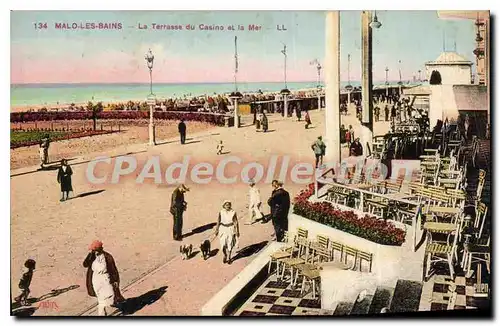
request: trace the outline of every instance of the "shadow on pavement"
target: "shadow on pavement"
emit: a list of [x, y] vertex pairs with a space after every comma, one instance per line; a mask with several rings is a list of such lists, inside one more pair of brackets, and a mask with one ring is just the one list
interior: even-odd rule
[[190, 256], [186, 257], [188, 258], [188, 260], [193, 258], [197, 256], [201, 251], [195, 251], [193, 252], [192, 252]]
[[[54, 165], [48, 166], [43, 169], [39, 169], [31, 171], [15, 174], [11, 174], [11, 178], [13, 177], [30, 174], [43, 171], [47, 171], [56, 170], [58, 169], [60, 165], [60, 161], [56, 163], [58, 165]], [[110, 158], [115, 158], [123, 156], [137, 154], [147, 152], [147, 150], [141, 150], [139, 151], [133, 152], [129, 152], [125, 154], [113, 155], [115, 156], [110, 156]], [[87, 160], [80, 162], [69, 165], [74, 166], [79, 165], [91, 162], [93, 160]], [[66, 160], [69, 161], [74, 160], [77, 158], [71, 158]]]
[[219, 250], [218, 248], [211, 250], [209, 254], [209, 258], [216, 256], [218, 254]]
[[196, 140], [192, 141], [188, 141], [184, 143], [185, 145], [189, 144], [198, 143], [202, 142], [199, 140]]
[[80, 198], [89, 196], [101, 193], [105, 191], [104, 189], [99, 189], [101, 190], [97, 190], [84, 193], [80, 194], [73, 198]]
[[213, 222], [193, 229], [188, 233], [183, 235], [183, 238], [186, 238], [195, 234], [201, 233], [208, 230], [212, 229], [216, 224], [217, 223]]
[[33, 315], [34, 313], [38, 308], [36, 307], [31, 307], [27, 308], [22, 308], [11, 312], [11, 316], [18, 317], [29, 317]]
[[[42, 168], [37, 169], [36, 171], [51, 171], [58, 170], [61, 165], [59, 164], [55, 165], [46, 166]], [[27, 174], [26, 172], [25, 174]]]
[[152, 304], [161, 298], [166, 292], [168, 286], [164, 286], [157, 289], [148, 292], [140, 296], [128, 299], [120, 305], [119, 309], [123, 315], [130, 315], [142, 309], [146, 306]]
[[[27, 299], [28, 304], [32, 304], [46, 300], [46, 299], [58, 296], [66, 292], [76, 289], [80, 287], [80, 285], [73, 285], [68, 287], [60, 289], [55, 289], [50, 292], [50, 293], [45, 294], [38, 298], [33, 297]], [[11, 305], [11, 309], [16, 309], [22, 306], [19, 302], [16, 302]]]
[[242, 258], [248, 257], [257, 253], [265, 247], [268, 243], [268, 241], [262, 241], [262, 242], [250, 245], [239, 250], [232, 260], [235, 261]]
[[268, 215], [264, 215], [262, 218], [258, 219], [257, 218], [257, 222], [259, 222], [263, 224], [267, 224], [267, 223], [272, 220], [270, 219], [272, 218], [271, 214], [266, 214]]
[[174, 143], [179, 142], [179, 140], [164, 140], [166, 141], [162, 141], [156, 142], [156, 145], [162, 145]]

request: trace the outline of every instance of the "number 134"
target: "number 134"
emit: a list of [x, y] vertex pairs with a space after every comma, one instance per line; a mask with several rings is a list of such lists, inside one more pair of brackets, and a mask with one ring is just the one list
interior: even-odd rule
[[34, 23], [35, 30], [36, 29], [47, 29], [47, 23], [45, 22], [43, 23]]

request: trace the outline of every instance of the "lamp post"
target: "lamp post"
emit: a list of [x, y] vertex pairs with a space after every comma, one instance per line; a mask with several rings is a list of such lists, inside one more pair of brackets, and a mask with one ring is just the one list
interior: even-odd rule
[[156, 103], [155, 97], [152, 90], [152, 72], [154, 59], [154, 55], [152, 53], [150, 48], [148, 52], [145, 57], [145, 58], [150, 74], [150, 93], [147, 99], [147, 102], [150, 108], [150, 112], [149, 133], [149, 145], [153, 146], [156, 145], [155, 138], [155, 129], [153, 117], [154, 117], [154, 106]]
[[318, 82], [317, 88], [318, 92], [318, 110], [321, 110], [321, 71], [322, 67], [318, 60], [316, 70], [317, 68]]
[[[379, 29], [382, 25], [378, 20], [377, 14], [375, 13], [373, 19], [370, 11], [363, 11], [361, 17], [362, 25], [361, 29], [362, 31], [362, 103], [363, 101], [362, 110], [362, 125], [361, 130], [362, 146], [368, 146], [371, 150], [373, 139], [373, 111], [372, 92], [373, 88], [372, 65], [372, 28]], [[369, 152], [366, 147], [363, 152], [366, 156]]]
[[234, 56], [235, 60], [234, 77], [234, 83], [235, 91], [230, 94], [230, 98], [233, 100], [234, 112], [234, 127], [239, 129], [240, 125], [240, 120], [238, 103], [238, 99], [242, 98], [242, 94], [238, 91], [237, 77], [238, 69], [238, 65], [237, 44], [237, 36], [235, 36], [234, 42], [235, 48], [235, 52]]
[[321, 83], [321, 71], [322, 67], [317, 58], [310, 63], [312, 65], [316, 65], [317, 73], [317, 88], [318, 106], [318, 110], [321, 110], [321, 88], [322, 90]]
[[402, 81], [401, 66], [401, 60], [399, 60], [399, 83], [398, 81], [399, 89], [399, 96], [401, 96], [402, 88], [402, 83], [403, 85]]
[[418, 73], [418, 81], [421, 82], [422, 81], [421, 76], [421, 71], [419, 68]]
[[283, 111], [285, 117], [288, 117], [288, 102], [287, 98], [290, 93], [290, 92], [287, 87], [287, 56], [286, 47], [285, 43], [283, 49], [281, 52], [284, 56], [284, 89], [282, 89], [280, 93], [282, 94], [284, 102], [284, 107]]
[[386, 66], [385, 70], [386, 74], [385, 77], [386, 93], [386, 102], [387, 100], [389, 90], [389, 86], [388, 77], [389, 68]]
[[350, 97], [351, 93], [353, 89], [353, 87], [350, 82], [350, 67], [351, 57], [349, 53], [348, 56], [348, 83], [345, 88], [347, 92], [347, 105], [349, 106], [351, 102]]

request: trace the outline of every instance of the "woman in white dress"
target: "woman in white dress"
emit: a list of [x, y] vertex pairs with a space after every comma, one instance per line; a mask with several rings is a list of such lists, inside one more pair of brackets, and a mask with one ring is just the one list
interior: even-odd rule
[[233, 250], [238, 244], [238, 239], [240, 235], [238, 221], [236, 213], [232, 208], [231, 202], [229, 200], [225, 200], [223, 204], [223, 209], [219, 212], [217, 225], [216, 226], [215, 235], [219, 237], [220, 243], [220, 247], [223, 254], [223, 263], [231, 264], [232, 262], [231, 255]]
[[102, 241], [95, 240], [89, 247], [90, 252], [84, 261], [83, 266], [88, 268], [87, 275], [87, 290], [89, 295], [97, 297], [98, 305], [98, 316], [106, 316], [111, 306], [115, 305], [125, 300], [121, 294], [119, 288], [119, 274], [112, 256], [103, 250]]
[[39, 153], [41, 168], [43, 170], [46, 159], [45, 161], [45, 148], [43, 146], [43, 142], [40, 142], [39, 147]]

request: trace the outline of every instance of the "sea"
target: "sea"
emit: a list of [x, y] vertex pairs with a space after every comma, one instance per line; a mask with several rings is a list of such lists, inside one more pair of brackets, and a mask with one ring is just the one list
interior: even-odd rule
[[[89, 101], [97, 102], [101, 101], [106, 103], [113, 102], [145, 100], [150, 92], [150, 85], [146, 83], [123, 83], [91, 84], [78, 83], [80, 84], [11, 84], [11, 107], [29, 106], [75, 104], [85, 103]], [[234, 83], [159, 83], [153, 85], [153, 92], [158, 99], [179, 98], [186, 96], [194, 96], [224, 94], [234, 91]], [[277, 92], [284, 88], [284, 82], [265, 82], [261, 83], [255, 82], [248, 83], [240, 82], [238, 86], [238, 91], [243, 92]], [[287, 82], [288, 90], [298, 90], [318, 87], [316, 81], [309, 82]], [[360, 82], [351, 82], [351, 86], [359, 86]], [[341, 86], [348, 85], [344, 81]]]

